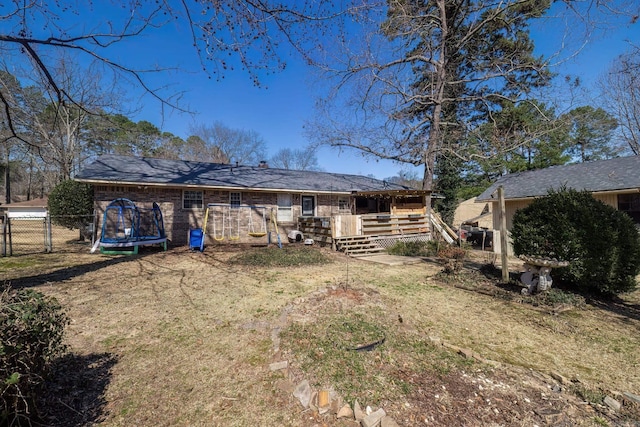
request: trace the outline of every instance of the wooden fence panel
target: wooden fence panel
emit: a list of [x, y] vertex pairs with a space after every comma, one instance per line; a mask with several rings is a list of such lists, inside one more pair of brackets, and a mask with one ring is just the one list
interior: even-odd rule
[[333, 233], [332, 237], [336, 238], [348, 236], [355, 236], [362, 235], [362, 224], [361, 215], [338, 215], [331, 217]]

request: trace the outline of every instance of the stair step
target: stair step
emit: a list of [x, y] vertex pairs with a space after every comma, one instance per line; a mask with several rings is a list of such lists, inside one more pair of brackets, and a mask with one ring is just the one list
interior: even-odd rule
[[369, 244], [365, 245], [357, 245], [344, 247], [345, 250], [360, 250], [373, 249], [377, 249], [382, 248], [378, 245], [372, 244]]
[[335, 239], [336, 247], [339, 251], [343, 251], [345, 254], [355, 257], [384, 252], [387, 250], [376, 243], [371, 241], [369, 236], [347, 236], [349, 237], [337, 238]]
[[359, 250], [345, 252], [345, 254], [350, 255], [356, 256], [357, 255], [363, 255], [379, 253], [384, 252], [384, 251], [383, 247], [379, 249]]
[[369, 252], [365, 253], [349, 254], [347, 255], [353, 258], [364, 258], [368, 256], [377, 255], [383, 253], [381, 252]]
[[346, 239], [342, 238], [338, 238], [334, 239], [338, 244], [349, 244], [354, 243], [365, 242], [369, 240], [367, 236], [361, 236], [363, 237], [355, 238], [350, 238]]

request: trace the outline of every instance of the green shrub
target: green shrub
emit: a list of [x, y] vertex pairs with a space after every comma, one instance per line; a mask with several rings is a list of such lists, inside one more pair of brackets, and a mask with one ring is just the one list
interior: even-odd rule
[[634, 224], [629, 216], [593, 198], [590, 193], [563, 189], [558, 191], [551, 191], [547, 196], [534, 200], [533, 203], [514, 214], [512, 233], [514, 254], [554, 258], [571, 262], [568, 267], [554, 270], [553, 277], [574, 289], [592, 291], [604, 294], [614, 294], [634, 290], [637, 284], [635, 278], [640, 271], [640, 237]]
[[534, 295], [536, 302], [547, 306], [568, 305], [576, 307], [584, 307], [585, 303], [585, 298], [578, 294], [570, 292], [566, 292], [558, 288], [553, 288], [545, 292], [539, 293]]
[[52, 222], [70, 229], [75, 229], [81, 226], [93, 212], [93, 188], [91, 185], [71, 180], [66, 180], [54, 187], [48, 197], [48, 209], [52, 217]]
[[5, 285], [0, 294], [0, 425], [12, 425], [31, 424], [35, 417], [35, 409], [34, 402], [48, 373], [53, 361], [65, 351], [63, 340], [64, 329], [70, 321], [54, 298], [47, 297], [36, 291], [23, 289], [15, 290]]
[[430, 251], [426, 242], [414, 241], [410, 241], [406, 242], [398, 241], [391, 246], [386, 252], [392, 255], [405, 256], [428, 256]]

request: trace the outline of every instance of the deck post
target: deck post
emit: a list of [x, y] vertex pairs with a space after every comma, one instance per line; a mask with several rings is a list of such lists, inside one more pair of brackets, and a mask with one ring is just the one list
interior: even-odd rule
[[508, 241], [506, 221], [506, 212], [504, 194], [504, 190], [503, 186], [499, 186], [497, 192], [498, 190], [500, 229], [501, 260], [502, 270], [502, 279], [503, 283], [507, 283], [509, 281], [508, 258]]
[[6, 212], [3, 216], [2, 221], [2, 236], [1, 249], [2, 255], [4, 258], [7, 254], [7, 244], [6, 246], [7, 240], [7, 217]]

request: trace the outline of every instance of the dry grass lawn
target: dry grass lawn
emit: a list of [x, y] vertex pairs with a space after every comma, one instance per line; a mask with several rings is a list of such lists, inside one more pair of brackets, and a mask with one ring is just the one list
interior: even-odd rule
[[[597, 404], [584, 404], [582, 400], [610, 395], [624, 401], [618, 392], [640, 393], [640, 291], [611, 303], [592, 303], [557, 314], [548, 306], [534, 306], [510, 288], [500, 288], [476, 271], [484, 259], [480, 255], [460, 277], [444, 282], [437, 273], [442, 269], [433, 261], [399, 267], [368, 263], [326, 251], [330, 264], [300, 267], [247, 267], [228, 262], [243, 246], [230, 251], [208, 248], [203, 254], [178, 247], [165, 252], [144, 249], [139, 256], [107, 256], [83, 252], [43, 254], [0, 259], [1, 278], [15, 286], [30, 287], [58, 298], [72, 320], [66, 337], [72, 353], [61, 364], [46, 403], [45, 414], [53, 425], [158, 426], [274, 426], [355, 425], [306, 410], [291, 396], [291, 385], [305, 377], [315, 384], [325, 381], [321, 370], [306, 368], [295, 344], [285, 337], [303, 338], [290, 332], [295, 325], [303, 325], [309, 337], [331, 326], [331, 318], [359, 313], [377, 321], [386, 332], [387, 343], [368, 356], [374, 358], [380, 372], [401, 378], [405, 394], [392, 401], [384, 391], [393, 387], [383, 381], [370, 387], [381, 389], [343, 392], [345, 398], [356, 397], [366, 405], [381, 406], [402, 425], [542, 425], [560, 420], [568, 425], [638, 425], [638, 408], [625, 402], [622, 412], [616, 414]], [[443, 358], [442, 351], [450, 353], [449, 370], [421, 376], [417, 355], [394, 352], [400, 345], [397, 336], [407, 337], [422, 351], [425, 371], [430, 357]], [[499, 367], [466, 360], [451, 349], [433, 349], [432, 336], [500, 363]], [[555, 390], [549, 375], [552, 370], [575, 382]], [[290, 371], [271, 371], [268, 364], [284, 359], [290, 361]], [[550, 401], [566, 415], [535, 410]]]

